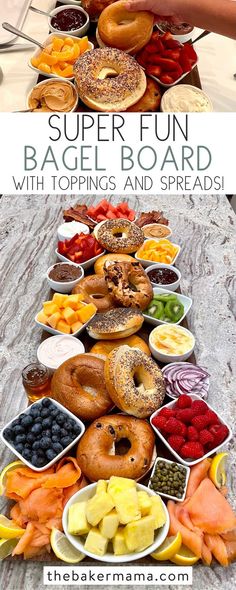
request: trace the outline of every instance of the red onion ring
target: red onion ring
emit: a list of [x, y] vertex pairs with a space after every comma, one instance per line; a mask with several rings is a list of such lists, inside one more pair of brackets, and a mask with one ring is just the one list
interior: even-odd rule
[[166, 392], [171, 398], [177, 398], [182, 394], [196, 394], [203, 398], [203, 397], [207, 397], [209, 386], [209, 375], [205, 369], [191, 363], [183, 362], [176, 362], [165, 366], [162, 370], [165, 382]]

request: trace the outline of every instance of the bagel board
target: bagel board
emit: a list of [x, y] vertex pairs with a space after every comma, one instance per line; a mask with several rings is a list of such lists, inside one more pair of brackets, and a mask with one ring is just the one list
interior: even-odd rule
[[[199, 71], [197, 63], [191, 70], [191, 71], [180, 78], [179, 82], [176, 82], [175, 85], [183, 84], [192, 86], [202, 91], [202, 86]], [[93, 44], [95, 49], [99, 47], [96, 34], [97, 22], [89, 20], [89, 28], [87, 32], [88, 40]], [[75, 112], [95, 112], [82, 101], [82, 99], [79, 99]], [[169, 88], [159, 84], [158, 84], [161, 97]], [[39, 74], [37, 81], [39, 83], [49, 79], [42, 74]], [[56, 8], [63, 6], [63, 2], [56, 2], [55, 7]], [[160, 111], [160, 103], [157, 109], [151, 107], [151, 111], [156, 112]], [[156, 79], [151, 76], [146, 78], [149, 80]], [[131, 111], [135, 112], [135, 106], [134, 104]]]

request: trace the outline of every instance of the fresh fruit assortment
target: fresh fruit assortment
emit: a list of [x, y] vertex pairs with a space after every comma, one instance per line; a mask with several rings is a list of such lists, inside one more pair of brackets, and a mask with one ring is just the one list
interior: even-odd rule
[[141, 259], [154, 262], [158, 262], [162, 263], [171, 264], [179, 251], [179, 247], [170, 242], [168, 239], [163, 238], [159, 240], [150, 239], [146, 240], [136, 253], [138, 258]]
[[34, 467], [39, 468], [44, 467], [53, 460], [75, 440], [81, 432], [81, 427], [78, 421], [72, 418], [49, 398], [44, 398], [41, 401], [31, 405], [30, 409], [20, 414], [8, 427], [3, 430], [3, 436], [8, 443], [10, 443], [20, 456]]
[[185, 362], [177, 362], [165, 366], [162, 370], [165, 382], [166, 392], [170, 397], [177, 398], [183, 394], [196, 394], [201, 397], [206, 397], [209, 389], [209, 375], [205, 369], [191, 363]]
[[127, 219], [130, 221], [134, 221], [135, 217], [135, 213], [133, 209], [130, 209], [126, 201], [118, 203], [115, 207], [105, 199], [103, 199], [95, 206], [90, 206], [87, 210], [87, 215], [97, 222], [100, 222], [104, 220], [111, 219], [116, 219], [118, 218]]
[[208, 405], [204, 400], [192, 400], [191, 395], [182, 394], [172, 407], [165, 407], [159, 411], [157, 415], [153, 417], [152, 424], [160, 431], [171, 447], [175, 451], [185, 460], [194, 460], [202, 457], [211, 450], [211, 452], [224, 442], [229, 433], [228, 427], [220, 421], [218, 416]]
[[37, 56], [31, 58], [31, 65], [39, 69], [42, 73], [50, 75], [53, 74], [59, 77], [68, 78], [73, 77], [73, 65], [84, 52], [89, 50], [89, 42], [87, 37], [80, 38], [78, 37], [65, 37], [65, 38], [53, 36], [52, 41], [48, 44], [45, 47]]
[[102, 253], [103, 249], [93, 235], [81, 233], [82, 234], [76, 234], [70, 239], [63, 241], [58, 241], [58, 252], [67, 258], [71, 261], [77, 264], [83, 263], [96, 256]]
[[148, 315], [154, 318], [166, 322], [171, 323], [175, 323], [179, 321], [183, 317], [184, 313], [184, 306], [176, 294], [166, 294], [155, 294], [147, 309], [143, 312]]
[[83, 294], [75, 294], [69, 295], [58, 293], [54, 293], [52, 300], [46, 301], [43, 304], [43, 308], [37, 315], [37, 321], [58, 331], [67, 334], [73, 334], [79, 330], [86, 323], [93, 317], [97, 310], [96, 306], [92, 303], [86, 303], [82, 300], [84, 299]]
[[147, 74], [156, 77], [162, 83], [166, 85], [171, 85], [177, 82], [182, 75], [190, 72], [197, 61], [197, 55], [192, 45], [188, 43], [183, 44], [173, 38], [171, 33], [167, 32], [162, 35], [157, 31], [154, 31], [150, 40], [146, 46], [140, 51], [136, 57], [139, 64], [144, 67]]
[[[220, 453], [210, 460], [203, 455], [210, 454], [228, 438], [229, 430], [216, 413], [200, 398], [190, 397], [194, 392], [203, 397], [207, 393], [210, 375], [202, 368], [189, 363], [174, 363], [162, 369], [167, 393], [178, 400], [173, 404], [162, 407], [151, 420], [151, 424], [179, 457], [180, 464], [159, 456], [149, 483], [150, 490], [140, 490], [134, 479], [119, 478], [115, 471], [109, 481], [99, 479], [94, 495], [87, 501], [75, 501], [69, 506], [68, 533], [83, 540], [85, 550], [98, 558], [106, 560], [107, 549], [120, 562], [123, 556], [136, 553], [152, 545], [156, 531], [166, 524], [166, 515], [160, 495], [173, 498], [167, 505], [170, 521], [168, 536], [152, 555], [156, 561], [169, 560], [178, 565], [192, 565], [200, 559], [209, 566], [214, 556], [223, 567], [230, 564], [236, 557], [235, 542], [236, 517], [222, 492], [226, 483], [226, 465], [227, 453]], [[71, 497], [89, 483], [83, 475], [76, 458], [67, 456], [56, 462], [58, 455], [65, 453], [67, 448], [82, 434], [83, 424], [75, 418], [71, 417], [51, 399], [43, 397], [3, 429], [2, 437], [21, 457], [23, 461], [15, 461], [7, 465], [0, 476], [0, 493], [15, 502], [10, 511], [10, 519], [0, 514], [0, 559], [23, 554], [25, 559], [34, 558], [52, 549], [59, 560], [73, 564], [78, 563], [85, 557], [69, 541], [62, 531], [63, 508]], [[55, 293], [50, 301], [45, 301], [37, 317], [39, 322], [67, 334], [74, 333], [95, 314], [98, 308], [93, 304], [84, 302], [81, 294], [66, 295]], [[98, 222], [116, 217], [135, 218], [135, 212], [124, 202], [112, 208], [104, 198], [96, 207], [77, 205], [63, 212], [66, 221], [73, 219], [87, 224], [91, 231]], [[103, 251], [92, 234], [77, 234], [73, 239], [59, 242], [59, 252], [74, 262], [82, 262]], [[193, 336], [178, 325], [162, 325], [152, 330], [152, 340], [159, 343], [165, 352], [169, 350], [176, 353], [193, 344]], [[148, 309], [154, 317], [165, 317], [170, 324], [180, 320], [184, 310], [177, 294], [164, 294], [154, 297]], [[180, 249], [167, 240], [146, 240], [143, 246], [143, 259], [170, 264]], [[147, 223], [169, 223], [160, 211], [140, 214], [137, 224], [141, 227]], [[142, 396], [144, 384], [138, 370], [136, 377], [138, 381], [137, 390]], [[87, 389], [93, 396], [95, 381], [92, 377]], [[102, 419], [96, 420], [96, 434], [99, 438]], [[180, 463], [196, 461], [190, 470]], [[114, 437], [114, 429], [110, 424], [109, 436]], [[181, 511], [181, 503], [184, 499], [184, 512]], [[47, 470], [47, 464], [52, 461], [53, 465]], [[33, 467], [25, 467], [25, 461]]]
[[155, 531], [166, 523], [166, 516], [161, 499], [158, 495], [153, 497], [147, 492], [138, 490], [135, 480], [112, 476], [109, 481], [99, 480], [96, 487], [96, 492], [89, 500], [75, 503], [69, 507], [68, 516], [68, 532], [72, 535], [85, 536], [84, 548], [93, 555], [104, 556], [108, 547], [108, 542], [112, 543], [114, 554], [118, 556], [133, 552], [142, 551], [153, 544]]
[[150, 479], [149, 486], [152, 489], [158, 494], [174, 498], [180, 500], [184, 500], [187, 476], [187, 471], [186, 467], [175, 462], [168, 461], [164, 459], [158, 459], [155, 465], [154, 471]]

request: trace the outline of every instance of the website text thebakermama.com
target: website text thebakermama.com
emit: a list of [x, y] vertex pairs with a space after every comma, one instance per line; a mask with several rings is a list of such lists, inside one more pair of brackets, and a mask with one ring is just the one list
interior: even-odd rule
[[128, 586], [163, 585], [192, 585], [192, 567], [162, 566], [125, 566], [121, 567], [113, 566], [80, 566], [45, 566], [43, 569], [43, 579], [44, 585], [73, 585], [80, 586], [93, 585], [102, 586], [106, 585], [115, 586]]

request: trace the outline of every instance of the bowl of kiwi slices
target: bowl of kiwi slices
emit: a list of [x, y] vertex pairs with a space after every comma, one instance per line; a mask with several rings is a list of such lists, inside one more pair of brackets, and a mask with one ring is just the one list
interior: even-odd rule
[[170, 290], [164, 289], [160, 287], [155, 287], [153, 290], [153, 298], [146, 309], [143, 312], [144, 317], [147, 322], [155, 326], [163, 324], [180, 324], [189, 311], [192, 305], [192, 299], [179, 293], [175, 293]]

